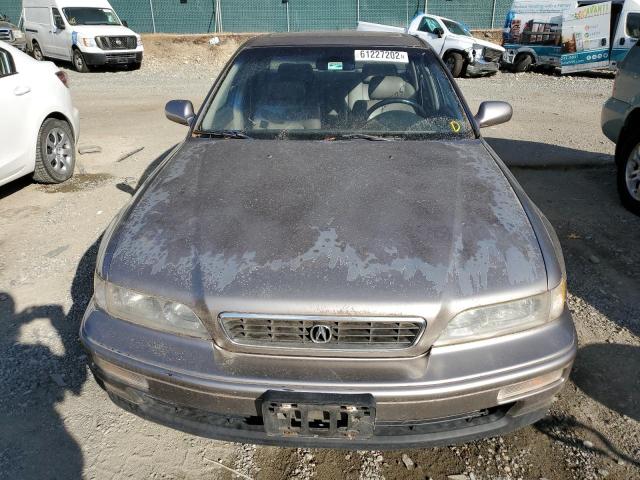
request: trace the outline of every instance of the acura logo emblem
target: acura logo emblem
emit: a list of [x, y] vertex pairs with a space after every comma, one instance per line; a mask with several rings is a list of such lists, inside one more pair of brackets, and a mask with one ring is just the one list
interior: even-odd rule
[[323, 325], [314, 325], [310, 330], [310, 337], [313, 343], [327, 343], [331, 340], [332, 336], [332, 332], [329, 326]]

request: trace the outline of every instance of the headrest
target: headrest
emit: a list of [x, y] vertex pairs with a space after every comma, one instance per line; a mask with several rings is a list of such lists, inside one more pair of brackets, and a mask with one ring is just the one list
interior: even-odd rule
[[397, 69], [395, 65], [391, 64], [383, 64], [370, 63], [364, 65], [362, 70], [363, 78], [375, 76], [393, 76], [397, 75]]
[[270, 82], [267, 88], [267, 95], [266, 99], [270, 102], [272, 101], [281, 103], [283, 102], [290, 103], [303, 101], [306, 95], [306, 91], [305, 84], [301, 81], [278, 78], [277, 80]]
[[368, 91], [370, 100], [376, 100], [392, 98], [398, 98], [407, 99], [412, 98], [415, 94], [415, 90], [413, 86], [402, 78], [398, 76], [377, 76], [370, 79]]
[[307, 63], [281, 63], [278, 68], [278, 75], [284, 77], [288, 79], [293, 79], [306, 82], [311, 82], [313, 79], [313, 69], [311, 65]]

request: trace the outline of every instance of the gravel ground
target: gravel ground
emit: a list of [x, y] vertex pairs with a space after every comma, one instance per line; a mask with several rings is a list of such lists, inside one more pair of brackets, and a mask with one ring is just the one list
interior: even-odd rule
[[[547, 418], [514, 434], [446, 448], [378, 452], [290, 449], [232, 444], [197, 438], [144, 421], [115, 407], [90, 377], [76, 331], [90, 294], [98, 240], [109, 221], [128, 199], [146, 170], [184, 135], [184, 129], [163, 119], [163, 105], [170, 98], [189, 98], [200, 104], [228, 55], [236, 48], [239, 38], [227, 38], [220, 47], [210, 48], [201, 37], [177, 38], [156, 36], [144, 38], [148, 53], [143, 68], [137, 72], [70, 73], [74, 98], [81, 111], [81, 146], [99, 146], [102, 152], [79, 156], [78, 175], [70, 182], [57, 186], [36, 185], [25, 179], [0, 188], [0, 427], [0, 478], [41, 479], [108, 478], [403, 479], [640, 479], [640, 269], [640, 251], [637, 247], [640, 219], [623, 210], [617, 199], [612, 159], [613, 147], [599, 131], [599, 109], [613, 87], [611, 74], [562, 77], [530, 73], [518, 75], [503, 73], [484, 79], [463, 79], [458, 81], [473, 111], [483, 99], [503, 99], [512, 103], [516, 113], [509, 124], [484, 130], [485, 135], [556, 228], [563, 245], [569, 274], [569, 302], [578, 331], [580, 348], [572, 376]], [[122, 161], [116, 160], [143, 147]]]

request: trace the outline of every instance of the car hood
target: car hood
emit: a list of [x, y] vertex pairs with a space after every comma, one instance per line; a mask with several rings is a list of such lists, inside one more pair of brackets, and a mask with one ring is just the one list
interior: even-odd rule
[[222, 311], [333, 314], [415, 314], [432, 311], [452, 299], [478, 299], [547, 289], [545, 267], [533, 229], [513, 189], [481, 140], [449, 142], [434, 141], [374, 142], [363, 140], [339, 141], [188, 140], [136, 196], [109, 240], [101, 273], [114, 283], [209, 309], [213, 316]]
[[492, 42], [490, 42], [486, 40], [475, 37], [473, 37], [474, 39], [474, 43], [482, 45], [483, 47], [487, 47], [498, 51], [503, 52], [506, 50], [502, 46]]
[[0, 29], [17, 29], [17, 27], [15, 25], [8, 22], [2, 21], [0, 21]]
[[478, 44], [484, 47], [490, 48], [497, 51], [504, 52], [505, 50], [502, 46], [474, 36], [473, 37], [449, 33], [450, 36], [460, 41], [469, 43], [469, 49], [473, 45]]

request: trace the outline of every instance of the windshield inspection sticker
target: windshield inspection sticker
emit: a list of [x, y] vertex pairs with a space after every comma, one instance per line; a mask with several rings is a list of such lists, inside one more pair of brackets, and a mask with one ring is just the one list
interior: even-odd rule
[[409, 63], [407, 52], [402, 51], [380, 50], [355, 50], [355, 60], [358, 61], [377, 62], [398, 63]]
[[343, 70], [343, 64], [344, 63], [335, 61], [333, 62], [328, 62], [328, 70]]
[[452, 120], [449, 125], [450, 125], [451, 130], [455, 133], [457, 133], [461, 130], [461, 126], [460, 123], [454, 120]]

